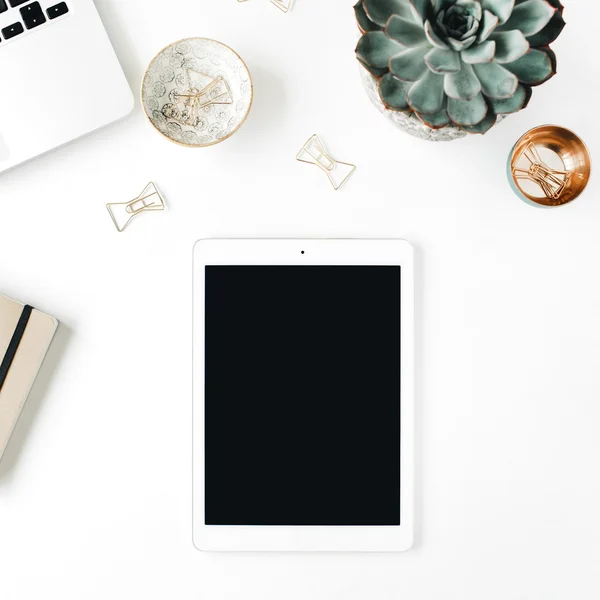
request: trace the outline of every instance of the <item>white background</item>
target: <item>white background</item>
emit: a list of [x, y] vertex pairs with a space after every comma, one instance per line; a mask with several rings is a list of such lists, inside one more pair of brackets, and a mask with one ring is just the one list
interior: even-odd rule
[[[0, 292], [33, 304], [57, 317], [63, 324], [0, 469], [0, 597], [4, 600], [206, 599], [211, 600], [361, 600], [365, 598], [421, 600], [592, 600], [600, 596], [600, 435], [600, 208], [597, 176], [582, 198], [563, 208], [541, 211], [513, 197], [505, 177], [505, 163], [512, 144], [530, 127], [551, 121], [582, 134], [594, 157], [600, 157], [597, 84], [599, 6], [593, 1], [565, 0], [568, 27], [554, 47], [559, 57], [559, 76], [535, 91], [530, 107], [482, 137], [436, 145], [407, 137], [371, 107], [363, 91], [353, 52], [357, 39], [351, 0], [300, 0], [287, 16], [263, 0], [121, 0], [99, 0], [98, 6], [136, 94], [147, 62], [166, 44], [187, 36], [209, 36], [231, 45], [248, 63], [255, 82], [255, 105], [248, 121], [234, 137], [213, 148], [192, 151], [169, 143], [149, 127], [139, 106], [128, 119], [0, 177]], [[402, 555], [204, 555], [194, 550], [191, 540], [191, 247], [198, 237], [405, 237], [417, 247], [417, 546]], [[293, 160], [302, 143], [317, 132], [335, 157], [359, 165], [344, 191], [333, 193], [322, 172]], [[116, 233], [104, 203], [133, 199], [151, 179], [163, 190], [170, 211], [140, 216], [124, 234]]]

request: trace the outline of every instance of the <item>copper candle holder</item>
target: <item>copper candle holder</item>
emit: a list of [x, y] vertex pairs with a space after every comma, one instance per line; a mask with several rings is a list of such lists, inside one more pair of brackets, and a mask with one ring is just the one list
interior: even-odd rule
[[585, 143], [572, 131], [558, 126], [545, 125], [530, 130], [514, 146], [508, 161], [508, 175], [511, 186], [517, 195], [525, 201], [537, 206], [548, 207], [560, 206], [573, 201], [585, 190], [591, 175], [591, 158]]

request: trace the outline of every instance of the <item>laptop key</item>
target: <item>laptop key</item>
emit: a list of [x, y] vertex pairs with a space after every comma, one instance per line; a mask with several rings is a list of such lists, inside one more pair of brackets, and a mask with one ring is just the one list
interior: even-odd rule
[[64, 14], [68, 13], [69, 10], [66, 2], [61, 2], [47, 9], [47, 13], [50, 20], [54, 19], [64, 15]]
[[21, 5], [27, 2], [29, 0], [9, 0], [11, 7], [16, 7]]
[[20, 21], [1, 30], [2, 36], [7, 40], [11, 39], [24, 32], [24, 28]]
[[41, 7], [39, 2], [34, 2], [20, 9], [21, 14], [26, 28], [29, 30], [39, 26], [46, 22], [46, 18]]
[[8, 10], [8, 7], [5, 0], [0, 0], [0, 13], [2, 13]]

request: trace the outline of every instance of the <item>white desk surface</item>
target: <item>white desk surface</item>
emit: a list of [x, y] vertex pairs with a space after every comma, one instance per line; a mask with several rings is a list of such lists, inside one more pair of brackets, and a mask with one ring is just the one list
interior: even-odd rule
[[[241, 54], [254, 76], [255, 104], [247, 124], [227, 142], [205, 150], [190, 150], [168, 143], [148, 125], [139, 106], [130, 118], [0, 177], [0, 292], [31, 303], [57, 317], [63, 324], [0, 469], [0, 597], [4, 600], [133, 600], [241, 600], [398, 600], [530, 600], [597, 599], [600, 594], [600, 434], [600, 174], [596, 174], [583, 198], [554, 211], [531, 208], [511, 194], [504, 167], [511, 146], [528, 128], [551, 121], [579, 132], [600, 161], [597, 2], [565, 0], [568, 27], [554, 46], [559, 58], [559, 76], [535, 91], [530, 107], [481, 137], [437, 145], [406, 137], [371, 107], [362, 88], [353, 51], [357, 38], [351, 0], [298, 0], [294, 11], [285, 16], [264, 0], [239, 4], [234, 0], [99, 0], [98, 6], [133, 87], [138, 90], [146, 64], [160, 48], [177, 39], [197, 35], [222, 40]], [[278, 237], [405, 237], [417, 247], [417, 472], [418, 540], [414, 551], [399, 555], [202, 555], [191, 543], [191, 247], [198, 237]], [[295, 162], [296, 151], [312, 133], [319, 133], [335, 158], [356, 162], [359, 169], [343, 191], [334, 193], [318, 169]], [[142, 216], [123, 234], [116, 233], [104, 203], [130, 200], [154, 179], [169, 203], [169, 212]]]

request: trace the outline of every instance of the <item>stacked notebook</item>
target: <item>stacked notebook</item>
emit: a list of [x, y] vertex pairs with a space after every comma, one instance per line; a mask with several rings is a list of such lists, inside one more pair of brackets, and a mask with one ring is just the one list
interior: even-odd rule
[[31, 389], [59, 324], [55, 319], [31, 307], [0, 296], [0, 459], [1, 459]]

